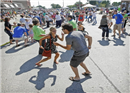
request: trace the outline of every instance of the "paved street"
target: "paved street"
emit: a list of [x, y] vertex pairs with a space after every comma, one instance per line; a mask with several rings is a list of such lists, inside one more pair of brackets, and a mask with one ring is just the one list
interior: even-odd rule
[[[18, 43], [22, 45], [16, 48], [15, 44], [11, 45], [8, 45], [1, 47], [1, 68], [1, 80], [2, 78], [1, 85], [2, 93], [130, 93], [130, 86], [129, 79], [130, 81], [129, 72], [130, 72], [129, 67], [129, 58], [130, 60], [129, 52], [130, 54], [129, 45], [129, 39], [130, 37], [126, 35], [130, 32], [130, 26], [126, 25], [126, 34], [122, 35], [120, 40], [119, 38], [118, 40], [118, 36], [114, 39], [110, 36], [114, 33], [110, 32], [109, 36], [111, 40], [111, 41], [104, 40], [103, 41], [101, 36], [102, 32], [98, 27], [100, 22], [101, 16], [102, 15], [97, 15], [97, 21], [98, 21], [97, 25], [93, 26], [89, 23], [85, 22], [83, 23], [86, 31], [88, 31], [90, 36], [93, 38], [92, 49], [90, 50], [90, 54], [88, 58], [87, 57], [84, 63], [85, 63], [90, 71], [91, 71], [92, 75], [86, 77], [82, 75], [84, 71], [80, 66], [78, 67], [81, 79], [80, 82], [73, 82], [68, 79], [70, 76], [74, 76], [74, 74], [71, 69], [69, 65], [69, 62], [72, 56], [73, 52], [73, 50], [66, 51], [60, 47], [57, 47], [60, 54], [60, 57], [58, 58], [59, 64], [57, 64], [57, 65], [53, 63], [54, 57], [52, 54], [52, 58], [48, 61], [44, 62], [41, 67], [37, 67], [36, 68], [35, 63], [41, 59], [42, 59], [42, 55], [38, 55], [38, 47], [39, 47], [38, 43], [30, 44], [31, 45], [25, 48], [22, 41]], [[5, 34], [3, 30], [1, 30], [0, 35], [1, 41], [2, 39], [1, 44], [5, 43], [9, 41], [8, 39], [9, 37]], [[61, 36], [61, 28], [57, 28], [57, 34]], [[65, 39], [63, 42], [59, 41], [58, 42], [63, 44], [65, 45], [66, 44]], [[46, 29], [46, 33], [50, 33], [48, 29]], [[0, 25], [3, 27], [1, 22]]]

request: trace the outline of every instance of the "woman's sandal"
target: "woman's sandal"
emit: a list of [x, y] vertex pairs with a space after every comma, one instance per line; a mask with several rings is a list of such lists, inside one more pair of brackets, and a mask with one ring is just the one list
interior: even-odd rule
[[54, 61], [55, 64], [59, 64], [59, 62], [55, 61], [57, 62]]
[[41, 66], [43, 64], [37, 63], [36, 64], [37, 66]]

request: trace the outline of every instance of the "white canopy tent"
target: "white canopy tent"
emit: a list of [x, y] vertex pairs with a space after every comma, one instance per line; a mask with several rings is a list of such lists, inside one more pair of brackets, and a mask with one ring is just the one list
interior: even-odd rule
[[85, 8], [90, 7], [88, 8], [92, 7], [96, 7], [96, 6], [89, 4], [86, 5], [82, 7]]

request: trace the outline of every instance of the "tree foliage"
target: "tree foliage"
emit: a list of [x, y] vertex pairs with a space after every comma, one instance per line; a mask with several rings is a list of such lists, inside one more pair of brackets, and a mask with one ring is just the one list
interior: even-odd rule
[[121, 5], [121, 2], [113, 2], [112, 4], [113, 6], [117, 6]]
[[74, 5], [69, 5], [66, 7], [73, 8], [77, 6]]
[[38, 5], [37, 7], [41, 8], [46, 9], [45, 6]]
[[52, 8], [57, 9], [55, 8], [60, 8], [62, 7], [58, 4], [51, 4]]
[[97, 4], [97, 1], [90, 1], [90, 4], [95, 5]]

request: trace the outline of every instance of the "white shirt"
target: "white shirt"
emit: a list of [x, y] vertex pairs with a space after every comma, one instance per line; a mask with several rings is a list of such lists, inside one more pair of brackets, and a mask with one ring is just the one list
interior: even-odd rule
[[53, 12], [50, 12], [51, 15], [53, 15]]
[[29, 19], [29, 23], [32, 24], [32, 18], [27, 18]]
[[130, 19], [128, 19], [128, 22], [130, 22]]
[[48, 21], [50, 20], [48, 19], [50, 19], [48, 15], [45, 15], [45, 20]]
[[29, 21], [27, 22], [26, 20], [25, 25], [28, 30], [29, 28], [30, 21], [29, 23]]
[[93, 13], [93, 17], [96, 17], [96, 13]]
[[57, 21], [61, 20], [61, 16], [59, 15], [57, 15], [55, 16], [56, 20]]

